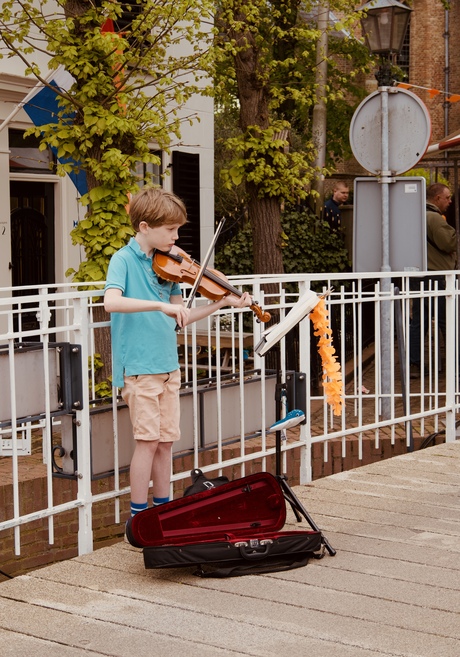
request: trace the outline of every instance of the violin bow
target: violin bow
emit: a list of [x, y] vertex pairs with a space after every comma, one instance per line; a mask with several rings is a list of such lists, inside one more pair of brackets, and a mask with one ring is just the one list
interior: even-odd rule
[[[186, 305], [187, 309], [190, 309], [196, 295], [199, 286], [201, 282], [214, 249], [218, 238], [225, 222], [227, 218], [222, 217], [217, 227], [210, 245], [203, 261], [200, 266], [200, 268], [193, 285], [189, 296]], [[176, 325], [176, 332], [179, 332], [182, 328]]]

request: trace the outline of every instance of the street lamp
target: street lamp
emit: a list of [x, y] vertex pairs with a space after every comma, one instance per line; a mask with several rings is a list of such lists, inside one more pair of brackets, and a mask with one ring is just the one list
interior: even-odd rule
[[392, 86], [390, 61], [391, 55], [401, 52], [412, 9], [396, 0], [372, 0], [361, 7], [359, 11], [366, 10], [361, 19], [362, 28], [366, 44], [370, 52], [381, 57], [383, 61], [376, 75], [379, 86]]
[[[389, 203], [390, 185], [395, 182], [393, 172], [389, 170], [389, 91], [394, 93], [390, 61], [392, 55], [401, 51], [408, 24], [411, 9], [396, 0], [373, 0], [360, 7], [360, 11], [365, 10], [365, 15], [360, 19], [367, 46], [372, 53], [381, 56], [382, 63], [376, 76], [378, 83], [381, 105], [381, 161], [378, 181], [381, 185], [382, 247], [381, 272], [391, 272], [390, 261], [390, 216]], [[391, 348], [390, 338], [391, 332], [391, 308], [389, 302], [383, 301], [381, 308], [381, 388], [382, 392], [381, 413], [384, 419], [389, 419], [391, 406], [390, 402], [391, 380], [390, 374]], [[384, 297], [391, 295], [391, 278], [386, 276], [381, 278], [381, 291]]]

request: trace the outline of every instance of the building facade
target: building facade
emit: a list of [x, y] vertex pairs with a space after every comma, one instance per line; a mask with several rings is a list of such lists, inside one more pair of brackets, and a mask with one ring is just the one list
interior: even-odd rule
[[[6, 126], [5, 121], [36, 83], [32, 76], [24, 76], [25, 66], [19, 58], [0, 58], [0, 193], [2, 200], [0, 208], [0, 287], [59, 284], [67, 281], [65, 273], [68, 268], [77, 269], [84, 256], [79, 246], [73, 245], [70, 234], [74, 226], [84, 217], [85, 209], [78, 201], [78, 191], [68, 176], [64, 178], [55, 175], [49, 167], [53, 157], [51, 152], [38, 150], [38, 140], [33, 137], [23, 140], [24, 132], [34, 124], [22, 108]], [[189, 216], [189, 222], [182, 232], [180, 245], [197, 259], [211, 241], [214, 230], [214, 184], [213, 161], [214, 157], [213, 102], [211, 98], [196, 95], [182, 109], [184, 116], [197, 116], [192, 125], [184, 120], [180, 143], [173, 143], [170, 153], [161, 153], [162, 164], [153, 173], [159, 182], [162, 173], [168, 171], [169, 175], [164, 177], [163, 186], [175, 192], [185, 201]], [[38, 52], [35, 57], [42, 69], [46, 71], [46, 61]], [[156, 150], [156, 144], [151, 144], [152, 150]]]
[[[431, 123], [431, 131], [430, 144], [436, 144], [449, 135], [460, 132], [460, 58], [457, 47], [460, 37], [460, 3], [451, 1], [449, 10], [445, 8], [441, 0], [414, 0], [406, 3], [412, 10], [402, 53], [394, 59], [402, 73], [394, 82], [403, 82], [411, 92], [418, 96], [427, 108]], [[356, 159], [352, 158], [340, 165], [333, 178], [342, 178], [352, 187], [354, 177], [368, 174], [358, 163]], [[426, 155], [419, 166], [424, 167], [442, 165], [441, 159], [448, 160], [447, 152], [439, 151], [436, 156]], [[361, 80], [367, 95], [376, 92], [378, 84], [373, 74]], [[452, 162], [447, 169], [444, 162], [442, 175], [454, 183]], [[449, 152], [449, 157], [455, 154], [455, 150]], [[330, 192], [332, 182], [326, 186]], [[460, 153], [459, 146], [456, 151]]]
[[440, 0], [413, 0], [409, 31], [408, 83], [414, 86], [410, 89], [421, 98], [430, 112], [432, 124], [432, 141], [438, 141], [460, 128], [460, 56], [458, 50], [460, 35], [460, 3], [455, 1], [450, 3], [450, 9], [446, 10]]

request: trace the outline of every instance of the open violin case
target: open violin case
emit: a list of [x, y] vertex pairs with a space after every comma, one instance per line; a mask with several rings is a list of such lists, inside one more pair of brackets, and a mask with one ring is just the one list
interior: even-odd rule
[[310, 557], [322, 557], [322, 536], [320, 531], [310, 530], [282, 531], [286, 518], [286, 500], [278, 479], [266, 471], [225, 483], [212, 484], [204, 490], [140, 512], [129, 520], [126, 527], [126, 536], [132, 545], [143, 548], [144, 564], [147, 569], [158, 568], [197, 566], [196, 575], [204, 577], [221, 577], [282, 571], [306, 565]]

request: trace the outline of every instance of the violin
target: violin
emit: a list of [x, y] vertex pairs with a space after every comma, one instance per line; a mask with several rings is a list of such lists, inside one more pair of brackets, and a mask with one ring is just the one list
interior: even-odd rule
[[[175, 245], [168, 253], [156, 250], [153, 256], [152, 263], [153, 270], [160, 278], [178, 283], [185, 282], [193, 285], [200, 271], [200, 264], [184, 251]], [[206, 268], [198, 287], [197, 291], [210, 300], [217, 301], [231, 294], [241, 298], [242, 292], [231, 285], [223, 274], [217, 270]], [[263, 311], [258, 302], [254, 301], [250, 307], [260, 322], [268, 322], [271, 317], [270, 313]]]

